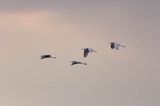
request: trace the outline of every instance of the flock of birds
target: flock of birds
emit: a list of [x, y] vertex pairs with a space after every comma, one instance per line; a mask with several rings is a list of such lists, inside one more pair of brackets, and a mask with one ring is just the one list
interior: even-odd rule
[[[82, 49], [83, 51], [83, 57], [86, 58], [87, 57], [89, 53], [91, 53], [96, 52], [94, 53], [98, 52], [91, 48], [86, 48]], [[111, 50], [112, 49], [119, 50], [119, 47], [126, 47], [118, 43], [114, 42], [109, 42]], [[54, 57], [49, 54], [40, 56], [41, 58], [42, 59], [51, 58], [56, 59], [56, 57]], [[80, 64], [87, 65], [87, 63], [84, 63], [80, 61], [71, 61], [71, 65]]]

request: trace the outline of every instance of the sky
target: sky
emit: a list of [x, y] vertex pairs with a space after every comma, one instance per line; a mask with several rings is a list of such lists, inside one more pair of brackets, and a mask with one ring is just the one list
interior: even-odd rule
[[[75, 0], [0, 0], [0, 52], [1, 56], [0, 63], [0, 106], [159, 106], [160, 104], [159, 97], [160, 99], [160, 86], [159, 82], [160, 80], [160, 65], [159, 67], [160, 59], [160, 41], [159, 43], [160, 37], [160, 1], [156, 0]], [[127, 47], [121, 48], [118, 51], [110, 49], [109, 41], [119, 42]], [[95, 49], [98, 53], [93, 53], [84, 59], [82, 49], [88, 47]], [[41, 60], [39, 56], [45, 54], [50, 54], [57, 57], [57, 59], [51, 59]], [[75, 60], [79, 60], [88, 64], [71, 66], [69, 62]]]

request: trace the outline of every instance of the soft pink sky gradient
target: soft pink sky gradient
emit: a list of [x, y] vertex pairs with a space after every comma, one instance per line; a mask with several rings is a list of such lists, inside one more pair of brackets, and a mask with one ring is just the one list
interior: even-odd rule
[[[0, 0], [0, 52], [1, 56], [0, 63], [0, 106], [159, 106], [160, 90], [160, 65], [159, 67], [160, 59], [160, 49], [159, 44], [160, 36], [160, 2], [155, 0], [120, 0], [118, 1], [108, 0], [49, 0]], [[82, 56], [82, 47], [91, 47], [99, 52], [90, 55], [85, 60]], [[116, 41], [126, 46], [126, 48], [121, 48], [119, 51], [111, 50], [108, 43], [111, 41]], [[88, 63], [88, 66], [75, 65], [77, 66], [70, 66], [70, 60], [80, 60]], [[56, 61], [51, 59], [44, 60], [40, 60], [40, 55], [49, 53], [57, 57]]]

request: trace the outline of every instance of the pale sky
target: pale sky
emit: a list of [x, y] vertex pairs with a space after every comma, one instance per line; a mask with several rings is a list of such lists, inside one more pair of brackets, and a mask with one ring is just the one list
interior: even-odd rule
[[[160, 0], [0, 0], [0, 52], [1, 56], [0, 63], [0, 106], [160, 106], [160, 65], [160, 46]], [[118, 51], [109, 49], [109, 41], [116, 41], [126, 46], [126, 48], [122, 48]], [[83, 58], [82, 48], [86, 47], [91, 47], [99, 52], [91, 54], [86, 58]], [[80, 60], [87, 63], [87, 66], [80, 65], [70, 66], [70, 60]], [[41, 60], [39, 56], [43, 54], [51, 54], [57, 57], [55, 60], [51, 59]]]

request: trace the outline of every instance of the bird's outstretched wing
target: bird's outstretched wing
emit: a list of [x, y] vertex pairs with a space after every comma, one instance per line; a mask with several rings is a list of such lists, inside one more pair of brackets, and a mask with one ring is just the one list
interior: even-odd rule
[[41, 55], [41, 57], [40, 55], [41, 59], [47, 58], [51, 56], [49, 55]]
[[89, 53], [89, 52], [88, 48], [87, 50], [84, 50], [84, 57], [87, 57]]
[[110, 47], [112, 48], [110, 49], [114, 49], [115, 47], [114, 43], [111, 43]]

